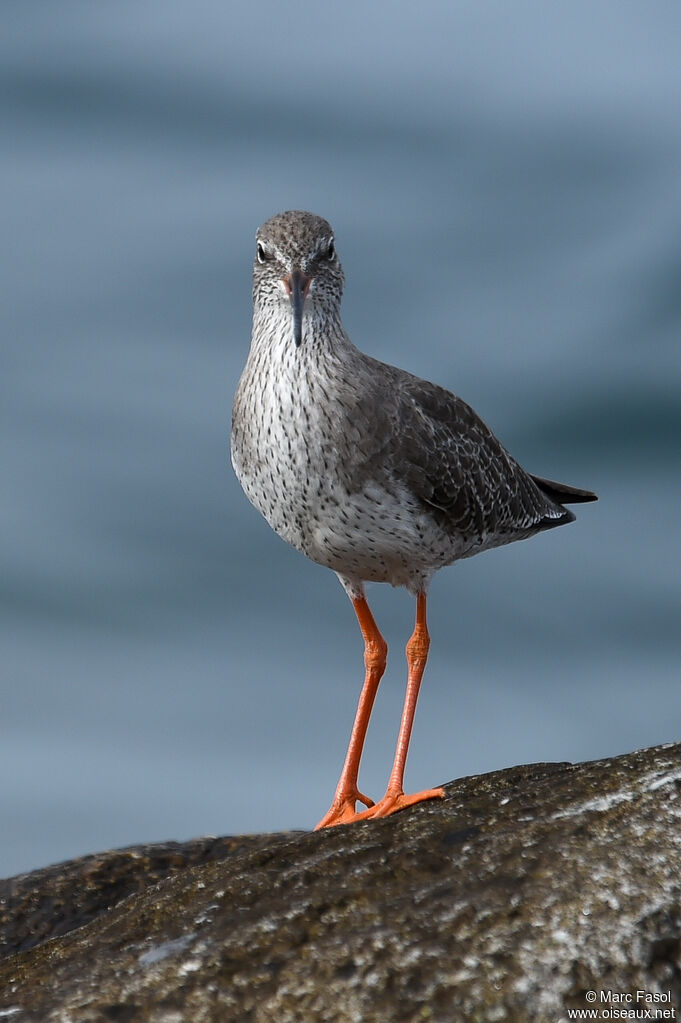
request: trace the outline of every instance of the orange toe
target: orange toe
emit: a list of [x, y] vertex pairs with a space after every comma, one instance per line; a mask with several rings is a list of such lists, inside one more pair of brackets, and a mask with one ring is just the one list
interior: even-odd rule
[[356, 812], [355, 805], [358, 800], [369, 808], [374, 808], [374, 801], [359, 792], [359, 789], [354, 791], [335, 798], [329, 810], [315, 827], [316, 830], [343, 824], [348, 824], [360, 819], [362, 815]]
[[402, 792], [388, 792], [378, 803], [364, 811], [355, 815], [354, 820], [378, 819], [389, 816], [412, 805], [434, 798], [444, 798], [445, 794], [443, 788], [435, 788], [407, 795]]

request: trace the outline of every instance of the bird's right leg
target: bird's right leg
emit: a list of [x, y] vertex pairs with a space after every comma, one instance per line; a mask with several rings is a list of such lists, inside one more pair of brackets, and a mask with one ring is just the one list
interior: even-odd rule
[[358, 800], [368, 807], [374, 806], [373, 801], [360, 793], [357, 786], [360, 761], [369, 721], [379, 683], [385, 671], [387, 654], [387, 645], [376, 624], [365, 597], [361, 596], [351, 598], [364, 640], [365, 681], [361, 693], [343, 768], [331, 807], [319, 823], [316, 830], [334, 825], [350, 823], [357, 818], [355, 805]]

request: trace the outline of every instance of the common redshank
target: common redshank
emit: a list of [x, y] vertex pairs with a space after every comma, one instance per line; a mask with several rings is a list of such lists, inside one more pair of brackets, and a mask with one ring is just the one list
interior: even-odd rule
[[[575, 520], [565, 504], [597, 500], [596, 494], [529, 474], [515, 461], [471, 407], [449, 391], [358, 351], [342, 327], [340, 310], [344, 279], [330, 223], [308, 212], [290, 211], [273, 216], [257, 232], [253, 279], [254, 312], [251, 347], [233, 404], [231, 443], [233, 467], [248, 498], [280, 536], [314, 561], [335, 571], [353, 605], [364, 640], [365, 677], [345, 760], [332, 805], [317, 827], [384, 817], [413, 804], [444, 795], [441, 787], [405, 795], [403, 779], [415, 708], [429, 648], [426, 614], [427, 587], [435, 571], [458, 560]], [[387, 647], [366, 601], [366, 582], [383, 582], [405, 587], [416, 599], [416, 625], [406, 647], [408, 678], [394, 761], [385, 796], [376, 804], [358, 790], [359, 765], [373, 703], [386, 663]], [[367, 808], [358, 813], [357, 801]]]

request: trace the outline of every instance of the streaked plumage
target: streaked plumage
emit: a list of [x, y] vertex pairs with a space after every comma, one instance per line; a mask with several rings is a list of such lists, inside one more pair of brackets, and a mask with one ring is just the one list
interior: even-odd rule
[[[232, 423], [232, 461], [246, 495], [278, 534], [313, 560], [336, 571], [362, 622], [365, 582], [389, 582], [423, 598], [423, 631], [425, 627], [425, 592], [435, 571], [461, 558], [573, 521], [574, 516], [563, 504], [594, 500], [594, 494], [527, 474], [468, 405], [447, 390], [365, 355], [354, 346], [341, 326], [340, 309], [344, 278], [329, 223], [311, 214], [294, 210], [271, 218], [257, 232], [253, 295], [254, 313], [250, 353], [235, 396]], [[355, 819], [347, 809], [326, 824]]]

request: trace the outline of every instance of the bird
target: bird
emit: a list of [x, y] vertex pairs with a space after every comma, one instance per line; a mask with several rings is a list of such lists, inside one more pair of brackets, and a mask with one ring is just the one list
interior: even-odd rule
[[[426, 614], [428, 585], [436, 571], [458, 560], [572, 522], [575, 516], [565, 505], [597, 500], [597, 494], [527, 473], [470, 406], [447, 390], [359, 351], [342, 326], [341, 311], [344, 277], [332, 228], [324, 218], [298, 209], [271, 216], [257, 231], [253, 272], [253, 325], [249, 353], [233, 400], [230, 453], [236, 476], [248, 499], [282, 538], [313, 561], [334, 571], [354, 608], [364, 642], [365, 675], [343, 767], [332, 803], [316, 828], [384, 818], [407, 807], [445, 795], [441, 787], [405, 794], [404, 774], [417, 700], [430, 645]], [[394, 759], [384, 797], [375, 802], [358, 789], [360, 760], [375, 696], [386, 666], [387, 646], [367, 602], [366, 584], [375, 582], [405, 588], [416, 600], [415, 628], [406, 646], [407, 684]]]

